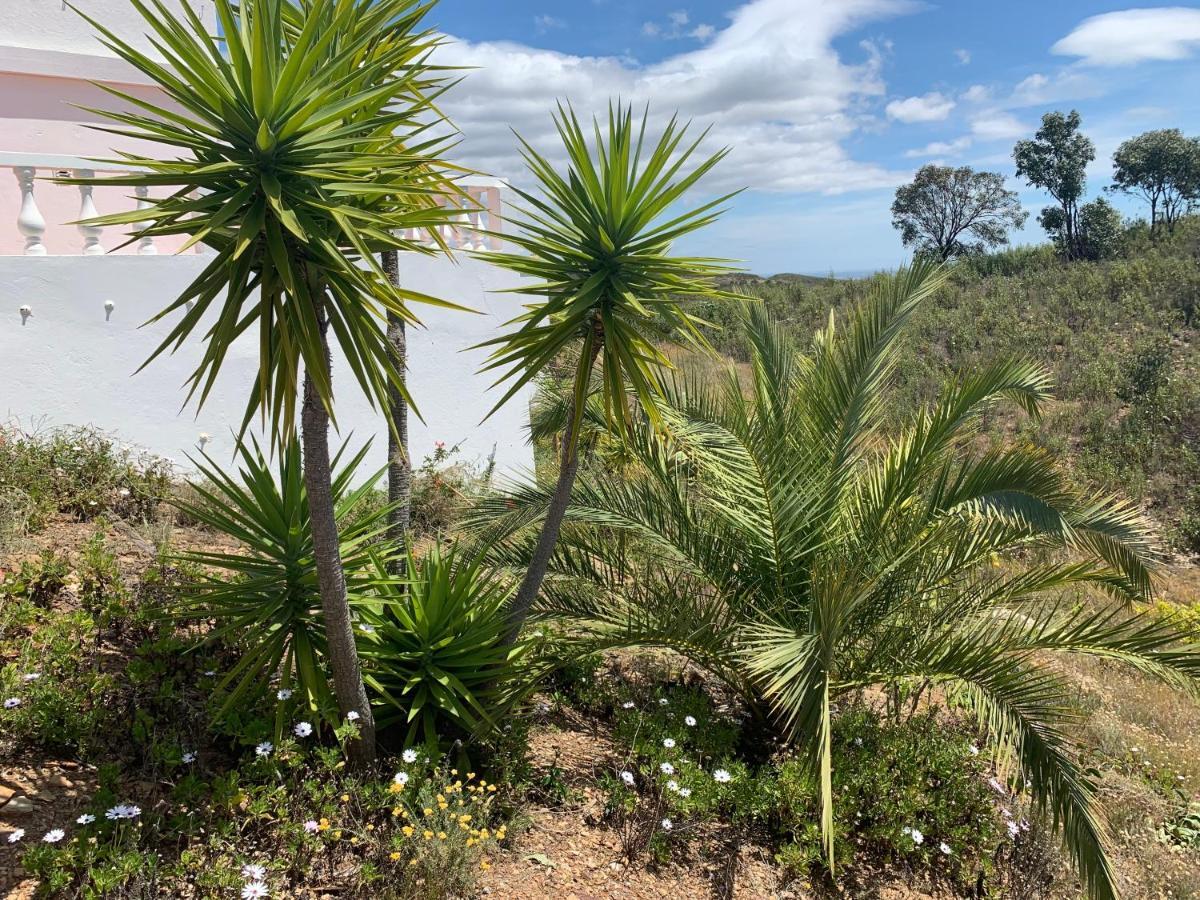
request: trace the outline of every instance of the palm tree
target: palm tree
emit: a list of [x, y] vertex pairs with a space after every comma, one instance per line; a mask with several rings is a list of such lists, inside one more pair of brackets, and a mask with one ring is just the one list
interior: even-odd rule
[[[1040, 662], [1048, 655], [1088, 654], [1123, 662], [1177, 685], [1197, 688], [1200, 652], [1181, 648], [1174, 628], [1133, 611], [1130, 602], [1150, 597], [1153, 548], [1147, 525], [1133, 508], [1111, 497], [1085, 495], [1072, 488], [1047, 452], [1026, 444], [979, 449], [979, 420], [1004, 402], [1036, 417], [1048, 399], [1049, 376], [1037, 363], [1004, 361], [948, 382], [937, 401], [899, 421], [887, 387], [899, 354], [897, 338], [914, 309], [943, 279], [939, 268], [921, 263], [877, 283], [873, 296], [837, 328], [833, 316], [807, 355], [798, 353], [762, 308], [747, 309], [743, 324], [752, 349], [753, 374], [748, 383], [732, 370], [722, 383], [679, 377], [667, 386], [660, 429], [639, 426], [626, 442], [640, 464], [641, 476], [579, 484], [538, 613], [563, 619], [587, 647], [655, 646], [673, 649], [729, 684], [753, 710], [793, 743], [820, 779], [827, 853], [832, 859], [831, 720], [839, 703], [872, 687], [952, 697], [975, 715], [1041, 808], [1050, 810], [1093, 898], [1116, 896], [1095, 789], [1078, 762], [1065, 730], [1073, 722], [1070, 685]], [[521, 566], [531, 556], [531, 526], [550, 503], [548, 488], [532, 484], [483, 508], [498, 561]], [[1081, 604], [1063, 590], [1091, 587], [1104, 598]]]
[[576, 357], [571, 404], [562, 441], [558, 479], [532, 559], [510, 607], [508, 643], [514, 642], [544, 579], [578, 470], [579, 432], [597, 358], [606, 419], [625, 432], [633, 421], [628, 395], [656, 422], [657, 370], [670, 364], [660, 345], [666, 340], [706, 348], [697, 320], [687, 309], [687, 301], [735, 296], [715, 287], [716, 276], [732, 271], [718, 259], [671, 256], [672, 242], [716, 221], [731, 193], [684, 212], [673, 205], [729, 152], [723, 149], [681, 175], [708, 131], [684, 144], [689, 128], [673, 117], [653, 147], [646, 142], [649, 112], [636, 127], [631, 107], [609, 107], [606, 136], [594, 121], [595, 147], [590, 147], [573, 109], [560, 107], [554, 121], [565, 149], [569, 168], [565, 176], [520, 137], [523, 158], [544, 196], [515, 189], [528, 206], [517, 223], [521, 233], [497, 235], [525, 252], [482, 252], [481, 258], [533, 279], [513, 292], [539, 299], [510, 324], [516, 328], [480, 346], [495, 348], [485, 369], [502, 371], [498, 383], [511, 382], [497, 408], [564, 354]]
[[451, 167], [438, 160], [446, 142], [429, 135], [434, 99], [447, 82], [427, 60], [440, 38], [421, 26], [433, 3], [411, 0], [215, 0], [222, 36], [212, 36], [186, 3], [180, 19], [159, 0], [129, 0], [144, 18], [160, 58], [147, 56], [93, 19], [87, 19], [110, 50], [150, 78], [168, 98], [160, 105], [106, 86], [133, 112], [98, 111], [112, 123], [105, 131], [152, 142], [178, 154], [170, 160], [123, 152], [120, 164], [135, 171], [86, 183], [168, 190], [147, 209], [96, 218], [96, 225], [149, 223], [131, 237], [189, 235], [183, 249], [201, 243], [215, 251], [201, 275], [152, 321], [179, 317], [150, 360], [200, 334], [204, 353], [189, 383], [189, 398], [203, 405], [236, 338], [257, 332], [260, 370], [250, 390], [243, 431], [258, 411], [271, 425], [273, 447], [292, 441], [300, 406], [304, 471], [330, 666], [340, 713], [358, 712], [362, 738], [351, 746], [351, 760], [360, 765], [374, 758], [374, 728], [354, 645], [331, 492], [328, 428], [335, 411], [330, 358], [331, 334], [366, 397], [387, 414], [389, 388], [405, 392], [403, 376], [390, 357], [382, 325], [388, 313], [414, 322], [408, 301], [442, 302], [392, 285], [375, 259], [383, 250], [433, 251], [398, 235], [403, 228], [433, 231], [453, 214], [441, 201], [454, 190]]

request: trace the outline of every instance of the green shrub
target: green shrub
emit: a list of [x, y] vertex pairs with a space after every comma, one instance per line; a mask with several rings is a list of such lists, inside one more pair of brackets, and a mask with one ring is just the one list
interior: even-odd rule
[[398, 726], [407, 730], [406, 743], [422, 740], [433, 747], [448, 724], [460, 734], [494, 730], [513, 703], [530, 687], [518, 666], [527, 649], [522, 643], [509, 647], [504, 640], [507, 630], [505, 611], [512, 587], [484, 569], [479, 558], [462, 557], [455, 548], [445, 553], [435, 546], [420, 562], [409, 552], [405, 578], [391, 578], [378, 562], [369, 594], [364, 597], [363, 620], [371, 625], [359, 637], [367, 685], [378, 703], [376, 719], [381, 727]]
[[133, 520], [151, 520], [161, 500], [167, 497], [171, 488], [172, 466], [168, 460], [118, 444], [94, 428], [62, 428], [44, 432], [26, 433], [13, 428], [0, 429], [0, 494], [10, 506], [19, 498], [27, 528], [37, 531], [55, 514], [66, 514], [84, 522], [105, 514]]
[[0, 596], [27, 599], [36, 606], [48, 609], [66, 586], [71, 570], [70, 563], [67, 557], [50, 549], [44, 549], [35, 559], [23, 561], [15, 572], [0, 584]]
[[472, 498], [489, 484], [495, 462], [492, 458], [482, 465], [456, 460], [460, 452], [460, 444], [448, 448], [439, 441], [433, 453], [424, 457], [422, 464], [413, 473], [410, 513], [410, 527], [414, 537], [429, 536], [444, 537], [452, 530], [469, 506]]
[[[179, 563], [206, 571], [176, 608], [180, 618], [213, 623], [203, 642], [211, 647], [226, 645], [238, 650], [238, 660], [220, 677], [215, 689], [221, 700], [216, 713], [222, 718], [260, 698], [277, 675], [286, 701], [277, 708], [276, 735], [284, 733], [286, 715], [297, 706], [336, 724], [339, 718], [324, 667], [325, 639], [300, 449], [294, 440], [277, 452], [277, 468], [273, 468], [257, 446], [239, 445], [240, 470], [237, 477], [223, 472], [209, 460], [198, 466], [207, 483], [194, 485], [195, 498], [174, 500], [188, 516], [243, 547], [239, 552], [194, 551], [178, 555]], [[369, 449], [369, 444], [342, 465], [344, 446], [334, 458], [333, 497], [337, 516], [344, 523], [340, 531], [342, 561], [350, 594], [361, 593], [367, 575], [370, 543], [385, 533], [388, 507], [366, 503], [381, 472], [352, 488], [357, 469]]]

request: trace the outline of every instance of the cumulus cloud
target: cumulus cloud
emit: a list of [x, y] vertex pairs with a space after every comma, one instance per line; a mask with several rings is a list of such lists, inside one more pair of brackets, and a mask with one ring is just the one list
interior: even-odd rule
[[980, 84], [973, 84], [961, 95], [961, 99], [970, 103], [978, 103], [985, 102], [991, 97], [991, 92], [989, 88]]
[[1073, 31], [1053, 45], [1052, 52], [1062, 55], [1081, 57], [1085, 64], [1100, 66], [1121, 66], [1152, 60], [1179, 60], [1187, 58], [1200, 47], [1200, 9], [1181, 7], [1159, 7], [1111, 12], [1086, 18]]
[[888, 117], [906, 123], [927, 122], [945, 120], [955, 106], [955, 101], [938, 92], [931, 92], [921, 96], [914, 96], [888, 103], [886, 109]]
[[971, 146], [972, 140], [970, 136], [963, 136], [949, 142], [939, 141], [934, 141], [921, 148], [910, 149], [904, 153], [907, 158], [930, 158], [950, 156], [955, 156], [960, 154]]
[[996, 109], [979, 114], [970, 120], [972, 134], [982, 140], [995, 140], [1010, 139], [1022, 136], [1031, 130], [1013, 115]]
[[732, 12], [728, 25], [703, 46], [644, 67], [616, 57], [581, 56], [505, 42], [453, 42], [437, 51], [442, 64], [476, 67], [441, 105], [463, 133], [458, 155], [465, 163], [498, 176], [520, 179], [524, 172], [510, 126], [552, 159], [559, 142], [549, 115], [558, 99], [570, 100], [581, 115], [604, 111], [611, 97], [640, 106], [648, 102], [661, 120], [675, 111], [713, 129], [707, 147], [731, 146], [734, 150], [705, 183], [714, 189], [742, 187], [773, 191], [841, 191], [894, 185], [903, 177], [878, 165], [852, 159], [842, 144], [864, 126], [866, 103], [885, 94], [877, 55], [859, 61], [844, 61], [832, 45], [835, 38], [868, 21], [913, 10], [908, 0], [845, 0], [836, 4], [815, 0], [755, 0]]

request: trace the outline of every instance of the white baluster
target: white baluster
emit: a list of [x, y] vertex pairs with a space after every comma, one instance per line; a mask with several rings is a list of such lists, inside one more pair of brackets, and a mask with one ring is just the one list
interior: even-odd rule
[[14, 172], [19, 183], [22, 197], [21, 206], [17, 221], [18, 230], [25, 238], [25, 255], [42, 256], [47, 254], [46, 246], [41, 242], [46, 230], [46, 223], [38, 207], [34, 195], [34, 181], [36, 170], [32, 167], [14, 167]]
[[[83, 255], [103, 255], [105, 251], [99, 242], [103, 229], [97, 226], [81, 224], [77, 226], [84, 239], [82, 251]], [[81, 197], [81, 203], [79, 217], [80, 222], [96, 217], [98, 213], [93, 200], [93, 189], [91, 185], [85, 184], [79, 186]], [[76, 170], [75, 177], [80, 178], [93, 178], [95, 174], [93, 170]]]
[[[157, 250], [152, 236], [146, 235], [139, 239], [138, 255], [157, 255]], [[148, 209], [151, 205], [147, 197], [149, 192], [147, 186], [136, 186], [135, 192], [138, 199], [137, 206], [138, 210]], [[140, 230], [149, 226], [151, 222], [140, 222], [135, 225], [135, 230]]]

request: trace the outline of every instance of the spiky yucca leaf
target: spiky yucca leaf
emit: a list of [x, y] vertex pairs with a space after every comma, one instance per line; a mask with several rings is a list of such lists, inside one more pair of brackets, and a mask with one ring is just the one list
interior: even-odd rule
[[62, 180], [66, 183], [150, 189], [149, 208], [94, 218], [92, 225], [138, 225], [131, 238], [187, 235], [186, 248], [201, 243], [216, 252], [191, 285], [151, 321], [179, 316], [150, 360], [199, 334], [204, 342], [204, 355], [189, 381], [189, 398], [204, 403], [236, 338], [257, 333], [259, 373], [248, 398], [246, 422], [259, 410], [283, 440], [293, 432], [301, 368], [310, 373], [323, 406], [334, 416], [333, 393], [319, 333], [328, 327], [367, 399], [389, 415], [388, 386], [408, 397], [403, 378], [389, 355], [381, 324], [389, 312], [415, 323], [409, 302], [452, 304], [391, 285], [375, 258], [383, 250], [436, 251], [399, 233], [414, 227], [434, 236], [457, 212], [444, 205], [445, 197], [463, 195], [454, 182], [457, 170], [439, 158], [449, 144], [429, 131], [441, 119], [434, 103], [447, 86], [449, 73], [430, 64], [429, 56], [441, 39], [422, 24], [434, 2], [402, 0], [214, 0], [222, 35], [212, 35], [186, 3], [181, 16], [158, 0], [129, 0], [143, 19], [158, 56], [146, 55], [99, 21], [82, 13], [108, 49], [150, 79], [166, 97], [154, 102], [102, 84], [128, 111], [92, 110], [111, 123], [100, 130], [153, 143], [162, 153], [122, 153], [112, 163], [128, 173]]

